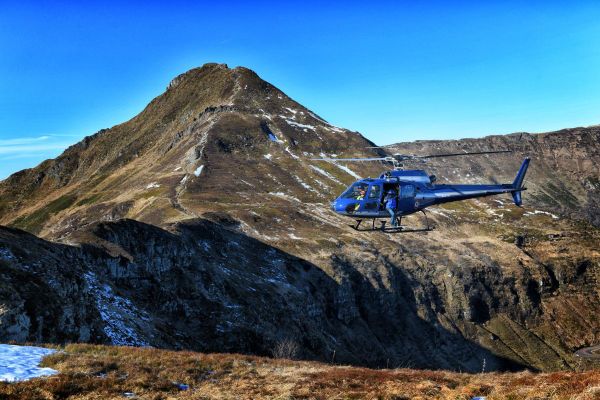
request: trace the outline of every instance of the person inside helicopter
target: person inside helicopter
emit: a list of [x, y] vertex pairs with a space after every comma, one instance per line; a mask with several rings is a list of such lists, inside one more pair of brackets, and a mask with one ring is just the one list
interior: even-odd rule
[[[359, 201], [360, 201], [364, 199], [366, 194], [366, 187], [364, 186], [359, 186], [357, 196], [354, 198]], [[360, 203], [357, 203], [355, 207], [355, 211], [357, 211], [359, 209], [360, 205]]]
[[384, 183], [383, 186], [382, 195], [380, 198], [380, 205], [379, 209], [382, 210], [386, 210], [386, 199], [389, 191], [391, 191], [395, 193], [399, 193], [399, 183], [395, 182], [391, 183]]
[[356, 182], [345, 191], [341, 196], [342, 198], [351, 199], [355, 199], [363, 193], [363, 199], [365, 194], [368, 187], [368, 183], [362, 182]]
[[359, 187], [358, 189], [358, 193], [356, 198], [357, 200], [361, 200], [364, 199], [366, 192], [366, 188], [364, 187]]

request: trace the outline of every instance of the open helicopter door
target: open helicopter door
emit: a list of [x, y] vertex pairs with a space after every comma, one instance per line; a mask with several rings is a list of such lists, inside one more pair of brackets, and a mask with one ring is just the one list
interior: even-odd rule
[[378, 182], [370, 185], [369, 190], [367, 197], [367, 201], [364, 207], [364, 210], [372, 211], [376, 211], [379, 209], [382, 195], [381, 186]]

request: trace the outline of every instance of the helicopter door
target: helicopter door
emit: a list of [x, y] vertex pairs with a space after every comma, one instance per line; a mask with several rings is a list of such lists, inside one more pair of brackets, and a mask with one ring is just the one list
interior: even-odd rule
[[365, 210], [378, 210], [380, 202], [381, 194], [381, 185], [379, 184], [373, 184], [370, 188], [367, 198], [367, 202], [364, 207]]
[[411, 184], [401, 185], [401, 188], [399, 206], [400, 211], [413, 211], [415, 202], [415, 186]]

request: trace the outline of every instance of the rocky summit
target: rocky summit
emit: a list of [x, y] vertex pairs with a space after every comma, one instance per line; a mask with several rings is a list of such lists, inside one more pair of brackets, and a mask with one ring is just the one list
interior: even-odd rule
[[[574, 369], [582, 362], [573, 353], [580, 348], [598, 344], [600, 300], [600, 202], [600, 127], [577, 128], [542, 134], [520, 133], [474, 139], [401, 143], [387, 150], [368, 149], [374, 144], [358, 133], [332, 125], [247, 69], [208, 64], [178, 76], [141, 113], [129, 121], [85, 138], [54, 159], [0, 181], [0, 340], [65, 343], [84, 342], [268, 355], [286, 346], [290, 357], [375, 367], [411, 367], [469, 371]], [[508, 149], [513, 153], [435, 160], [423, 166], [441, 182], [511, 182], [524, 156], [532, 157], [522, 209], [512, 205], [509, 195], [449, 204], [429, 209], [437, 230], [390, 235], [380, 232], [356, 232], [347, 225], [350, 221], [331, 212], [328, 203], [359, 177], [376, 176], [390, 167], [381, 163], [349, 164], [311, 160], [320, 157], [382, 156], [389, 152], [422, 154]], [[403, 221], [410, 226], [422, 226], [421, 216], [410, 216]]]

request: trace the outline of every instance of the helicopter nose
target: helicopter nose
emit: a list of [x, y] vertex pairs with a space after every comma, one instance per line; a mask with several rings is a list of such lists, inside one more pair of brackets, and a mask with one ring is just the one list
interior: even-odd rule
[[343, 200], [337, 199], [331, 202], [331, 210], [337, 213], [345, 213], [349, 207], [353, 210], [355, 206], [353, 202], [349, 202], [344, 199]]

